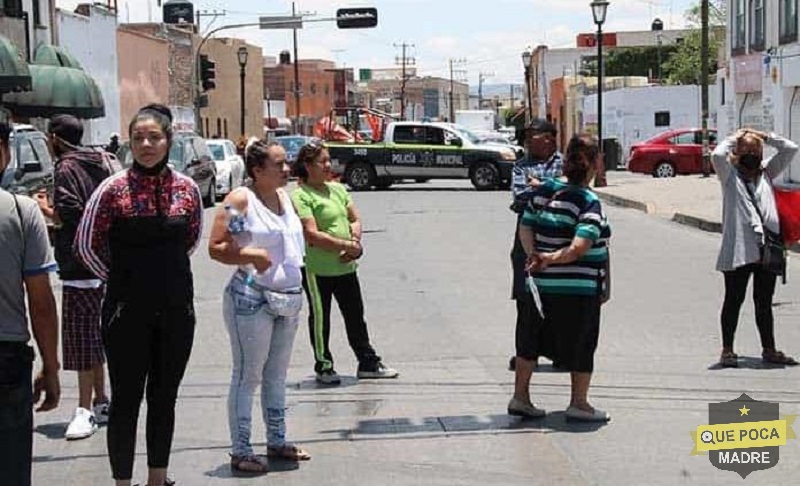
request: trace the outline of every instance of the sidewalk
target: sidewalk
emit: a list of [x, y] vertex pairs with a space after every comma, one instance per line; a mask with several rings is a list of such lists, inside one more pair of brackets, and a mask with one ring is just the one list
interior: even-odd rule
[[602, 199], [611, 204], [635, 209], [706, 231], [721, 233], [722, 200], [719, 182], [715, 175], [705, 178], [700, 175], [679, 176], [672, 178], [655, 178], [649, 175], [632, 173], [621, 171], [611, 171], [607, 173], [608, 187], [594, 189]]

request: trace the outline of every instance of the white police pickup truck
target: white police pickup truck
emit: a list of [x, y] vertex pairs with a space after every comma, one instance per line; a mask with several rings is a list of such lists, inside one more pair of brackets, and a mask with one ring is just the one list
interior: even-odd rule
[[327, 142], [334, 172], [343, 176], [342, 180], [354, 190], [367, 190], [373, 187], [386, 188], [397, 180], [410, 179], [421, 181], [432, 179], [469, 179], [477, 190], [504, 189], [510, 187], [513, 165], [519, 155], [509, 147], [476, 144], [451, 124], [443, 123], [394, 122], [388, 124], [382, 142], [368, 144]]

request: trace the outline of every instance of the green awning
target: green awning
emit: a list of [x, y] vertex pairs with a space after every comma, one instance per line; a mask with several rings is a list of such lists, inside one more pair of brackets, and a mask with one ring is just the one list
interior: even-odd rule
[[43, 44], [38, 46], [35, 52], [33, 64], [44, 65], [58, 66], [79, 69], [83, 69], [78, 60], [63, 47], [45, 44]]
[[20, 55], [17, 49], [9, 39], [0, 34], [0, 93], [19, 91], [30, 91], [32, 82], [30, 73], [27, 64]]
[[50, 117], [58, 113], [69, 114], [84, 119], [99, 118], [105, 116], [104, 104], [101, 92], [93, 79], [86, 73], [80, 69], [59, 66], [31, 64], [28, 68], [32, 79], [32, 91], [2, 94], [2, 105], [9, 109], [16, 115], [26, 117]]

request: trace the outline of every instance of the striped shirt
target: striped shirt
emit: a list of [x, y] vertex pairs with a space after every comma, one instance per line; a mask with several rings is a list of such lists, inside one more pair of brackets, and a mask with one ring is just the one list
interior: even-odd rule
[[529, 204], [524, 213], [521, 224], [530, 227], [535, 234], [535, 243], [537, 252], [546, 253], [569, 247], [575, 237], [588, 239], [593, 243], [591, 248], [577, 261], [567, 264], [553, 265], [533, 275], [540, 293], [580, 295], [597, 295], [600, 272], [608, 258], [608, 243], [611, 233], [607, 219], [603, 212], [599, 198], [588, 188], [574, 186], [556, 179], [548, 179], [540, 186], [534, 190]]
[[548, 161], [532, 159], [529, 154], [517, 161], [514, 165], [512, 173], [512, 204], [511, 209], [520, 214], [523, 212], [530, 199], [533, 189], [528, 182], [531, 177], [538, 179], [541, 181], [548, 178], [560, 177], [562, 175], [563, 165], [562, 156], [559, 152], [555, 152]]

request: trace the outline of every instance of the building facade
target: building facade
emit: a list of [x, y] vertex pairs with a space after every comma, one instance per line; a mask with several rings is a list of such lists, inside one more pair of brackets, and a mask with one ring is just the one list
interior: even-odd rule
[[[451, 106], [451, 83], [449, 79], [428, 76], [424, 77], [414, 77], [406, 80], [404, 91], [401, 78], [388, 78], [382, 75], [359, 84], [359, 88], [356, 96], [360, 105], [394, 114], [399, 117], [401, 110], [401, 98], [405, 98], [405, 119], [410, 120], [444, 120], [450, 118]], [[469, 109], [470, 103], [469, 84], [453, 81], [452, 86], [452, 111]], [[383, 73], [384, 70], [373, 70], [372, 73], [379, 72]]]
[[[200, 109], [200, 119], [203, 126], [203, 132], [206, 137], [219, 137], [234, 140], [243, 135], [262, 137], [264, 128], [263, 113], [264, 88], [263, 71], [263, 58], [261, 48], [247, 43], [239, 39], [221, 38], [208, 40], [201, 51], [216, 63], [215, 70], [216, 88], [207, 92], [208, 98], [208, 106]], [[244, 128], [241, 124], [241, 71], [238, 58], [239, 47], [245, 47], [248, 53], [244, 79], [245, 111]]]
[[128, 138], [127, 128], [128, 124], [140, 107], [150, 103], [169, 104], [170, 88], [169, 58], [170, 48], [168, 40], [151, 36], [136, 29], [131, 29], [126, 25], [120, 25], [117, 31], [118, 71], [118, 78], [120, 102], [121, 135], [124, 140]]
[[[117, 42], [117, 12], [100, 5], [81, 4], [74, 13], [58, 9], [56, 13], [57, 27], [60, 45], [64, 47], [80, 62], [84, 69], [96, 82], [101, 91], [105, 106], [105, 117], [84, 121], [85, 129], [83, 143], [89, 145], [100, 145], [108, 143], [110, 134], [121, 130], [120, 106], [121, 101]], [[104, 41], [98, 42], [98, 38]]]
[[[576, 40], [576, 47], [570, 48], [550, 48], [544, 44], [535, 48], [532, 54], [529, 80], [531, 93], [533, 116], [541, 118], [552, 118], [550, 84], [555, 79], [579, 74], [583, 61], [590, 59], [595, 60], [597, 56], [597, 51], [594, 34], [579, 34]], [[604, 34], [604, 53], [617, 49], [640, 47], [671, 46], [681, 41], [688, 31], [684, 30], [673, 30], [649, 31], [633, 31], [610, 33]]]
[[309, 133], [315, 122], [322, 117], [329, 115], [332, 108], [336, 106], [337, 96], [336, 84], [337, 70], [334, 62], [325, 60], [299, 60], [298, 66], [299, 111], [295, 98], [295, 88], [294, 65], [287, 56], [283, 55], [279, 63], [271, 67], [263, 67], [264, 99], [276, 100], [285, 102], [285, 117], [298, 121], [298, 130], [303, 133]]
[[[175, 128], [181, 130], [196, 130], [194, 108], [194, 56], [199, 40], [194, 32], [194, 26], [190, 24], [184, 25], [174, 25], [159, 23], [133, 23], [120, 25], [127, 30], [140, 33], [152, 37], [165, 40], [168, 46], [168, 55], [167, 64], [161, 68], [166, 69], [169, 92], [166, 104], [172, 109]], [[120, 51], [120, 62], [127, 62], [125, 58], [127, 51]]]
[[[721, 106], [718, 117], [718, 125], [722, 135], [730, 133], [739, 128], [748, 127], [766, 131], [773, 131], [795, 141], [800, 141], [800, 52], [798, 10], [798, 0], [779, 0], [771, 3], [760, 0], [729, 0], [727, 4], [728, 12], [727, 47], [730, 60], [720, 65], [717, 80], [718, 101]], [[800, 163], [796, 159], [785, 174], [784, 183], [800, 184]]]

